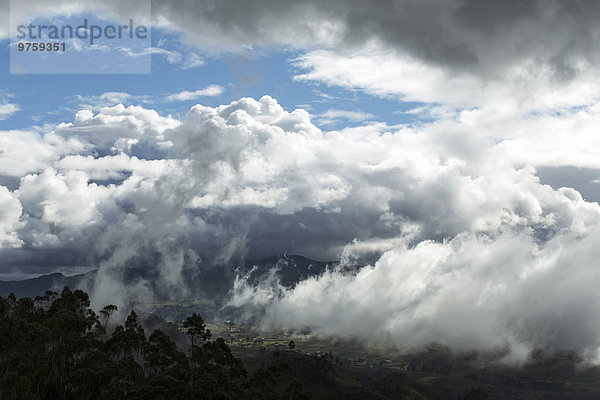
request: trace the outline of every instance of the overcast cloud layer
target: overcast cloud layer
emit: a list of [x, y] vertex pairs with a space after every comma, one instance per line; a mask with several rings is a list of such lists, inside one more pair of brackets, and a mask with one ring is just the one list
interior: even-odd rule
[[[203, 262], [216, 264], [291, 252], [323, 260], [371, 264], [355, 276], [333, 271], [286, 291], [274, 280], [253, 287], [239, 278], [229, 304], [264, 310], [264, 322], [294, 326], [311, 325], [320, 333], [380, 337], [408, 347], [435, 341], [462, 348], [492, 349], [509, 346], [515, 359], [534, 347], [580, 350], [597, 358], [600, 348], [599, 257], [600, 205], [582, 197], [575, 187], [599, 185], [600, 107], [596, 62], [599, 48], [598, 2], [437, 1], [353, 2], [332, 0], [316, 2], [178, 2], [153, 2], [154, 24], [181, 33], [188, 43], [208, 52], [246, 51], [253, 46], [292, 46], [302, 51], [294, 61], [297, 81], [338, 86], [375, 95], [425, 103], [409, 112], [423, 116], [422, 124], [391, 126], [382, 121], [325, 133], [314, 125], [305, 109], [285, 110], [269, 95], [258, 99], [243, 98], [214, 108], [196, 104], [182, 119], [161, 115], [154, 110], [117, 104], [102, 108], [88, 107], [58, 127], [0, 132], [0, 260], [3, 274], [38, 274], [59, 269], [159, 265], [163, 281], [177, 285], [181, 269]], [[588, 175], [554, 187], [541, 183], [536, 169], [584, 168]], [[127, 2], [106, 2], [105, 11], [128, 16]], [[124, 295], [114, 291], [95, 290], [98, 303]], [[192, 89], [172, 95], [172, 101], [201, 95]], [[59, 1], [55, 12], [64, 11], [71, 3]], [[112, 96], [98, 94], [104, 102]]]
[[[405, 53], [428, 64], [458, 73], [474, 74], [487, 79], [501, 76], [507, 69], [516, 68], [522, 73], [529, 69], [546, 69], [557, 82], [573, 80], [587, 66], [597, 61], [600, 5], [592, 0], [570, 2], [555, 0], [522, 1], [434, 0], [380, 0], [365, 2], [360, 0], [290, 1], [270, 0], [246, 1], [236, 0], [204, 1], [182, 0], [153, 0], [153, 25], [181, 33], [189, 43], [211, 52], [238, 51], [257, 46], [274, 46], [287, 45], [309, 49], [333, 49], [341, 53], [362, 48], [372, 42], [378, 43], [389, 52]], [[66, 0], [51, 2], [39, 0], [25, 2], [28, 15], [59, 15], [91, 10], [124, 19], [144, 17], [137, 14], [146, 0], [129, 1], [77, 2]], [[8, 22], [1, 24], [0, 37], [8, 37], [9, 0], [3, 0], [0, 17]], [[13, 10], [17, 9], [22, 0], [13, 0]]]

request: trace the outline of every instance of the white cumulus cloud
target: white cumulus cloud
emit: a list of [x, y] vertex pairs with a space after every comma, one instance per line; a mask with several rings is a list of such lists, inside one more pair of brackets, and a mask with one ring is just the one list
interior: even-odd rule
[[193, 100], [197, 99], [201, 97], [211, 97], [218, 96], [223, 93], [224, 90], [223, 87], [216, 85], [210, 85], [205, 88], [193, 91], [184, 91], [166, 96], [164, 100], [169, 102], [176, 101], [186, 101]]

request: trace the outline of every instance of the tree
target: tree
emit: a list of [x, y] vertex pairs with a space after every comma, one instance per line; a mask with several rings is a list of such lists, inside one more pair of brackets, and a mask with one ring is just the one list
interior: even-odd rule
[[98, 326], [102, 328], [99, 330], [101, 334], [101, 339], [104, 340], [104, 337], [106, 333], [106, 329], [108, 325], [110, 319], [114, 312], [118, 310], [118, 306], [114, 305], [111, 304], [106, 306], [101, 310], [99, 311], [100, 317], [102, 324]]
[[198, 338], [204, 341], [209, 340], [212, 335], [209, 329], [206, 328], [206, 325], [202, 317], [199, 314], [195, 313], [193, 315], [187, 318], [184, 322], [183, 326], [186, 330], [185, 331], [186, 335], [190, 336], [191, 342], [192, 359], [195, 343], [195, 339]]
[[192, 393], [192, 398], [195, 398], [194, 393], [194, 381], [195, 367], [197, 359], [195, 352], [195, 339], [198, 338], [202, 340], [208, 340], [211, 336], [210, 330], [206, 329], [206, 325], [202, 317], [198, 313], [193, 313], [193, 315], [187, 318], [184, 322], [183, 327], [184, 325], [186, 335], [190, 336], [191, 344], [191, 361], [190, 390]]

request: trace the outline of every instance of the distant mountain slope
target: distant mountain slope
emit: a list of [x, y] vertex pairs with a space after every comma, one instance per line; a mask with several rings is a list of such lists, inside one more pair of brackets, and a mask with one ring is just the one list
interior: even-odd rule
[[[335, 266], [336, 262], [323, 262], [296, 255], [282, 255], [256, 261], [249, 261], [235, 265], [207, 266], [200, 265], [195, 269], [187, 269], [182, 272], [181, 284], [186, 286], [189, 292], [194, 296], [202, 295], [214, 299], [220, 299], [227, 295], [231, 288], [236, 275], [247, 276], [251, 283], [256, 283], [267, 277], [271, 270], [276, 269], [276, 275], [284, 286], [293, 286], [307, 277], [320, 275], [329, 267]], [[82, 288], [87, 289], [93, 282], [96, 270], [89, 273], [67, 277], [60, 273], [54, 273], [20, 281], [0, 281], [0, 295], [5, 296], [12, 292], [18, 297], [34, 297], [42, 294], [47, 290], [61, 290], [66, 284], [73, 289]], [[162, 284], [160, 278], [160, 271], [156, 268], [150, 266], [138, 268], [128, 268], [120, 270], [124, 284], [129, 285], [139, 281], [147, 281], [158, 299], [172, 299], [173, 295], [172, 287]]]
[[65, 285], [72, 286], [81, 279], [84, 275], [78, 275], [74, 277], [67, 277], [60, 273], [54, 273], [52, 274], [44, 275], [34, 278], [18, 281], [0, 281], [0, 295], [5, 296], [13, 292], [18, 297], [28, 297], [35, 298], [36, 296], [43, 295], [45, 291], [50, 290], [62, 289]]
[[299, 282], [309, 277], [321, 275], [328, 267], [331, 268], [338, 264], [335, 262], [325, 262], [313, 260], [299, 255], [289, 255], [285, 254], [280, 256], [272, 257], [258, 261], [248, 261], [238, 267], [238, 272], [244, 275], [248, 275], [250, 282], [255, 283], [266, 277], [274, 267], [277, 271], [277, 275], [281, 282], [285, 286], [293, 286]]

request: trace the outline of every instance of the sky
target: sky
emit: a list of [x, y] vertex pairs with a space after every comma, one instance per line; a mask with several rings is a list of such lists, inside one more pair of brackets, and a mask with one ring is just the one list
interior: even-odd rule
[[[241, 277], [232, 289], [230, 305], [258, 309], [265, 325], [312, 326], [323, 334], [348, 334], [414, 346], [434, 341], [460, 348], [505, 349], [507, 360], [520, 360], [534, 347], [577, 350], [596, 363], [600, 354], [599, 240], [600, 236], [600, 119], [599, 24], [600, 4], [593, 1], [368, 1], [152, 1], [150, 14], [147, 1], [118, 2], [31, 1], [17, 14], [18, 1], [0, 3], [0, 169], [0, 279], [18, 279], [58, 271], [71, 275], [98, 268], [108, 280], [91, 291], [98, 304], [135, 295], [109, 273], [124, 266], [156, 266], [165, 284], [182, 285], [181, 270], [202, 265], [232, 264], [287, 253], [368, 266], [355, 275], [334, 270], [286, 290], [273, 278], [253, 286]], [[22, 61], [11, 38], [16, 17], [32, 21], [75, 21], [91, 15], [106, 23], [137, 20], [151, 27], [146, 49], [107, 41], [96, 47], [70, 40], [68, 56]], [[69, 60], [63, 74], [54, 62]]]

